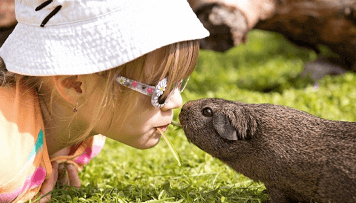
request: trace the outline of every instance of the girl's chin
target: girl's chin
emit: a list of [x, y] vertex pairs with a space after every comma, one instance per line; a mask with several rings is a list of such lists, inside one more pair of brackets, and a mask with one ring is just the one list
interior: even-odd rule
[[158, 144], [160, 139], [157, 139], [157, 141], [155, 140], [156, 141], [151, 141], [142, 145], [138, 146], [134, 147], [136, 148], [139, 149], [148, 149], [154, 147]]
[[133, 147], [140, 149], [147, 149], [151, 148], [155, 146], [159, 143], [161, 136], [161, 135], [157, 130], [156, 132], [150, 136], [146, 139], [141, 138], [141, 140], [137, 141]]

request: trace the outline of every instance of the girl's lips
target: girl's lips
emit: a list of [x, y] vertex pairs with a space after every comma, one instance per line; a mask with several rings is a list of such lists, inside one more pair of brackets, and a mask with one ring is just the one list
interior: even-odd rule
[[159, 128], [163, 130], [164, 131], [166, 131], [169, 125], [168, 123], [167, 125], [155, 127], [158, 128]]

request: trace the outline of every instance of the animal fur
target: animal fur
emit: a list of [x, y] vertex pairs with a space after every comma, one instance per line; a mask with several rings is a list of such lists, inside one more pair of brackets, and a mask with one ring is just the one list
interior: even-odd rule
[[333, 121], [319, 118], [305, 112], [283, 106], [267, 104], [248, 104], [212, 98], [213, 99], [203, 99], [186, 103], [182, 108], [179, 118], [188, 140], [203, 150], [226, 163], [236, 171], [254, 180], [264, 182], [272, 203], [301, 202], [340, 202], [344, 203], [351, 202], [356, 202], [356, 123], [352, 122]]

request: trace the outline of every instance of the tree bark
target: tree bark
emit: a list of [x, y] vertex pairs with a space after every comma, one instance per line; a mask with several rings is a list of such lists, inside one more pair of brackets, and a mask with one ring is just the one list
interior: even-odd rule
[[273, 0], [257, 0], [253, 1], [243, 0], [188, 0], [188, 1], [196, 14], [203, 24], [210, 32], [210, 37], [201, 40], [201, 48], [219, 51], [225, 51], [241, 43], [245, 43], [246, 41], [248, 31], [252, 29], [259, 20], [263, 20], [269, 18], [274, 13], [275, 5]]
[[[189, 2], [201, 21], [213, 35], [202, 41], [202, 48], [220, 51], [225, 51], [245, 41], [247, 33], [252, 29], [261, 29], [281, 33], [289, 40], [299, 46], [306, 47], [314, 50], [319, 53], [319, 46], [324, 45], [330, 48], [334, 53], [338, 55], [338, 65], [356, 72], [356, 0], [190, 0]], [[216, 21], [218, 13], [213, 10], [220, 10], [220, 21]], [[234, 12], [225, 12], [228, 10]], [[219, 28], [224, 27], [224, 29]]]
[[14, 0], [1, 0], [0, 3], [0, 48], [8, 36], [12, 31], [17, 23], [15, 15], [15, 9]]
[[324, 45], [328, 47], [339, 56], [339, 63], [342, 67], [356, 71], [356, 1], [354, 0], [280, 0], [276, 7], [276, 12], [271, 18], [259, 22], [254, 28], [277, 32], [283, 34], [288, 39], [297, 45], [310, 48], [319, 53], [319, 45]]

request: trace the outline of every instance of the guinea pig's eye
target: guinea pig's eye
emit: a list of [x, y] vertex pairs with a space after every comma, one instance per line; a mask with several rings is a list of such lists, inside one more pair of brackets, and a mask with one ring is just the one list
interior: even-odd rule
[[207, 107], [203, 109], [202, 110], [202, 114], [206, 117], [212, 117], [213, 113], [212, 109], [208, 107]]

